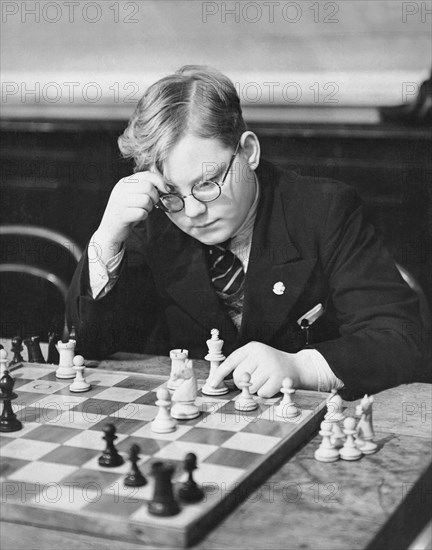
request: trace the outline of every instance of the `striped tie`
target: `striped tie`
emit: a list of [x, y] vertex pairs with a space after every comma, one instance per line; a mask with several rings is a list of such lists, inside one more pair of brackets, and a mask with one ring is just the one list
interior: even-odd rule
[[210, 277], [216, 290], [231, 295], [238, 291], [242, 285], [245, 276], [242, 263], [227, 247], [229, 241], [221, 244], [208, 247], [208, 257]]

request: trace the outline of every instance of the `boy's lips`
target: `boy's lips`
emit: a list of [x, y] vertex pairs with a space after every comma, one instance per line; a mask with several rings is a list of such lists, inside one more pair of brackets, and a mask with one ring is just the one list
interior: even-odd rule
[[199, 225], [195, 225], [194, 228], [197, 229], [201, 229], [206, 228], [214, 224], [219, 220], [214, 220], [210, 222], [208, 222], [205, 224]]

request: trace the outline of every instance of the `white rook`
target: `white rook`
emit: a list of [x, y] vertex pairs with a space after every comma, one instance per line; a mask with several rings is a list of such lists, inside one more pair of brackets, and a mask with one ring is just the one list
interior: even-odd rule
[[170, 377], [167, 383], [167, 388], [172, 391], [176, 390], [180, 386], [183, 381], [181, 374], [185, 367], [186, 360], [188, 359], [188, 350], [184, 349], [174, 349], [170, 351], [171, 366], [171, 370]]
[[56, 377], [62, 379], [71, 379], [76, 377], [76, 373], [73, 367], [74, 364], [73, 361], [75, 355], [75, 351], [76, 341], [71, 339], [66, 343], [58, 340], [57, 346], [59, 353], [59, 366], [56, 372]]

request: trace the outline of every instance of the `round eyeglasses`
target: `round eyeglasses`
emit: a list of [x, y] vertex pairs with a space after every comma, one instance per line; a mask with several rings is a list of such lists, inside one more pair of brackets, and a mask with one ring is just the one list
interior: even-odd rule
[[190, 194], [185, 196], [175, 193], [159, 194], [159, 202], [154, 206], [168, 213], [176, 213], [182, 211], [185, 205], [184, 199], [189, 196], [193, 196], [197, 200], [204, 203], [211, 202], [217, 199], [221, 194], [221, 188], [224, 184], [239, 149], [240, 141], [238, 143], [222, 179], [220, 183], [210, 180], [204, 180], [197, 183], [192, 187]]

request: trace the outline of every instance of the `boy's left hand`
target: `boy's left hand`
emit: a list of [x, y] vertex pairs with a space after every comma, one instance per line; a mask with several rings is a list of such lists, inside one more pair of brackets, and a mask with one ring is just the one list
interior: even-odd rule
[[295, 354], [280, 351], [262, 343], [256, 342], [251, 342], [234, 351], [218, 368], [214, 376], [210, 382], [212, 386], [216, 387], [229, 373], [233, 372], [233, 377], [235, 384], [239, 380], [243, 373], [248, 372], [251, 376], [251, 380], [250, 393], [256, 393], [261, 397], [267, 398], [271, 397], [281, 390], [283, 379], [287, 377], [292, 378], [294, 388], [298, 387], [299, 383], [298, 367]]

